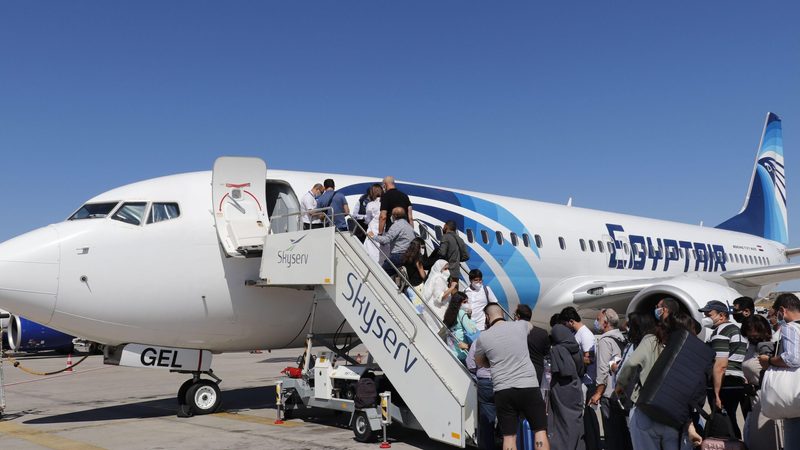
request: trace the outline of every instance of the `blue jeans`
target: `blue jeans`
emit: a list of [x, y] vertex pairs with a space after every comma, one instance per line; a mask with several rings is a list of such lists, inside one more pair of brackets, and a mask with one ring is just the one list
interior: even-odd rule
[[477, 382], [478, 394], [478, 406], [479, 410], [478, 423], [478, 448], [481, 450], [491, 450], [495, 448], [495, 431], [496, 408], [494, 402], [494, 396], [492, 380], [488, 378], [478, 378]]
[[633, 448], [637, 450], [678, 450], [680, 447], [680, 434], [678, 430], [652, 420], [638, 408], [633, 408], [630, 412], [630, 432]]
[[784, 437], [784, 449], [800, 449], [800, 417], [797, 418], [783, 419]]
[[389, 255], [388, 259], [383, 262], [382, 267], [386, 272], [389, 276], [393, 276], [397, 273], [396, 271], [389, 262], [389, 261], [399, 268], [402, 264], [402, 260], [404, 256], [404, 253], [393, 253]]

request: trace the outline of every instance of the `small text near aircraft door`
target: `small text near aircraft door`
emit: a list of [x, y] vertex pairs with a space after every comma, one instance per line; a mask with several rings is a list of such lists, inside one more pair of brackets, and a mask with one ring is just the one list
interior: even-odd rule
[[259, 158], [249, 157], [220, 157], [214, 163], [212, 179], [212, 197], [216, 227], [219, 239], [228, 255], [236, 257], [260, 256], [269, 227], [269, 222], [266, 209], [265, 184], [267, 168], [265, 162]]

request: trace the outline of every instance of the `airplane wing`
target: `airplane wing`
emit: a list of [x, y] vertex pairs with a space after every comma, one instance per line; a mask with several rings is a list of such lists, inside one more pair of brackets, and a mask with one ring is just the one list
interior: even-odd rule
[[786, 249], [785, 252], [787, 258], [791, 258], [791, 257], [800, 255], [800, 248], [794, 248], [790, 249]]
[[785, 264], [781, 265], [776, 265], [765, 267], [751, 268], [733, 271], [725, 272], [721, 276], [728, 280], [738, 283], [745, 286], [757, 287], [796, 279], [800, 279], [800, 264]]

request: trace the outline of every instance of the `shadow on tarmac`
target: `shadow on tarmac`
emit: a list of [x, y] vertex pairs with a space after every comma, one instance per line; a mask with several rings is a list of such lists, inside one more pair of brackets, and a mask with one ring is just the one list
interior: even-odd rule
[[[28, 420], [24, 424], [45, 424], [108, 421], [130, 419], [167, 417], [177, 415], [177, 399], [172, 397], [158, 399], [90, 409]], [[275, 386], [245, 388], [222, 391], [222, 399], [221, 410], [230, 411], [275, 408]]]

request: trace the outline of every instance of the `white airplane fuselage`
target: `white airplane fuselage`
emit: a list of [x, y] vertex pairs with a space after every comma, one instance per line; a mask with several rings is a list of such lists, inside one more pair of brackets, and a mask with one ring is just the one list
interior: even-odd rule
[[[211, 172], [199, 172], [146, 180], [103, 193], [88, 202], [177, 202], [180, 206], [180, 217], [158, 223], [133, 225], [107, 217], [59, 222], [0, 244], [0, 307], [66, 333], [109, 345], [133, 342], [160, 346], [203, 349], [219, 352], [299, 346], [304, 340], [315, 292], [284, 288], [247, 286], [245, 281], [258, 279], [261, 258], [229, 258], [221, 248], [216, 231], [211, 196]], [[534, 321], [547, 324], [550, 315], [573, 303], [573, 290], [592, 281], [662, 279], [681, 289], [699, 281], [721, 295], [762, 295], [775, 286], [747, 287], [729, 283], [720, 275], [726, 271], [785, 263], [785, 245], [749, 234], [507, 197], [401, 183], [409, 191], [415, 218], [434, 226], [453, 216], [473, 231], [468, 266], [482, 268], [485, 280], [504, 305], [512, 309], [521, 302], [534, 307]], [[331, 176], [347, 193], [350, 206], [375, 178], [270, 170], [267, 179], [288, 182], [298, 200], [313, 184]], [[344, 319], [330, 303], [321, 302], [314, 321], [314, 332], [333, 333]], [[665, 249], [674, 239], [679, 258], [666, 262], [668, 249], [655, 253], [650, 247]], [[516, 233], [517, 245], [511, 243], [511, 233]]]

